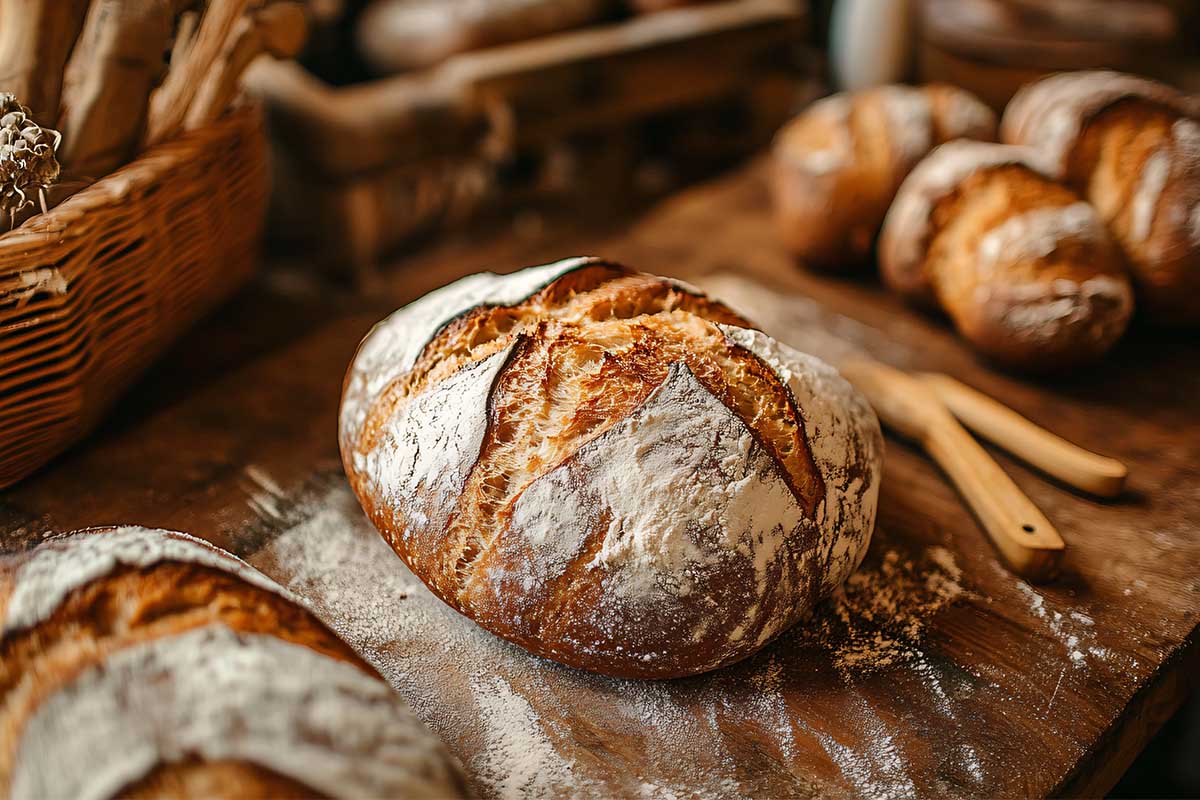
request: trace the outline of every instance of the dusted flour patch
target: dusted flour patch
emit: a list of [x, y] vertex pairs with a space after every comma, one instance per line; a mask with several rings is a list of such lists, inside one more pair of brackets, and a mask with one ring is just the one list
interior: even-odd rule
[[497, 375], [509, 357], [511, 347], [464, 368], [399, 410], [385, 425], [382, 445], [365, 455], [360, 455], [358, 464], [373, 491], [379, 492], [384, 503], [406, 515], [414, 526], [440, 527], [445, 524], [453, 500], [462, 489], [470, 469], [479, 454], [488, 421], [484, 413]]
[[[556, 623], [579, 651], [601, 658], [612, 648], [621, 648], [624, 656], [648, 663], [679, 658], [686, 648], [695, 647], [698, 663], [716, 666], [750, 643], [772, 636], [808, 610], [793, 565], [804, 562], [819, 537], [775, 465], [742, 421], [702, 386], [685, 365], [674, 364], [663, 384], [631, 415], [580, 449], [571, 460], [531, 483], [515, 500], [510, 525], [511, 535], [497, 541], [498, 552], [512, 568], [501, 573], [477, 573], [472, 582], [487, 582], [498, 603], [510, 592], [533, 601], [510, 604], [516, 617], [510, 624], [534, 627], [541, 620], [521, 618], [540, 606], [541, 595], [550, 593], [570, 562], [584, 554], [584, 534], [602, 520], [602, 537], [585, 556], [584, 575], [605, 587], [606, 600], [597, 607], [558, 606]], [[646, 614], [670, 621], [679, 630], [703, 630], [701, 635], [664, 650], [660, 633], [647, 640], [628, 622]], [[692, 606], [693, 597], [721, 604], [734, 612], [715, 617], [707, 603]], [[759, 614], [762, 609], [778, 609], [775, 615]]]
[[188, 759], [249, 761], [331, 797], [445, 797], [455, 792], [447, 774], [437, 766], [445, 761], [441, 744], [428, 734], [395, 693], [357, 668], [268, 636], [238, 634], [219, 624], [144, 643], [109, 654], [102, 667], [92, 667], [44, 701], [22, 730], [11, 795], [16, 800], [56, 797], [102, 800], [115, 795], [162, 763], [178, 763]]
[[894, 151], [893, 156], [900, 164], [911, 165], [925, 155], [934, 145], [932, 111], [928, 95], [923, 90], [902, 86], [891, 86], [881, 91], [879, 95], [888, 125]]
[[[1028, 340], [1053, 341], [1069, 329], [1081, 329], [1085, 335], [1098, 342], [1113, 340], [1123, 331], [1133, 304], [1133, 296], [1129, 283], [1102, 274], [1079, 282], [1066, 279], [1058, 279], [1048, 283], [1032, 283], [980, 289], [991, 299], [1003, 299], [1002, 321], [1011, 331]], [[1118, 314], [1107, 313], [1112, 309], [1120, 309]]]
[[478, 754], [474, 763], [476, 773], [498, 798], [550, 798], [568, 794], [578, 787], [573, 775], [573, 765], [558, 754], [542, 729], [542, 724], [532, 706], [500, 676], [473, 676], [471, 684], [484, 724], [486, 748]]
[[146, 568], [164, 562], [184, 562], [217, 569], [234, 575], [252, 585], [294, 599], [276, 583], [242, 561], [204, 541], [186, 534], [130, 526], [60, 537], [46, 541], [17, 570], [12, 593], [4, 610], [2, 637], [26, 630], [49, 618], [72, 592], [122, 567]]
[[1010, 217], [984, 235], [980, 240], [978, 251], [981, 267], [988, 268], [1002, 262], [1012, 263], [1022, 260], [1045, 257], [1051, 254], [1065, 241], [1078, 240], [1093, 242], [1106, 240], [1102, 222], [1094, 208], [1085, 201], [1065, 206], [1036, 209]]
[[1167, 182], [1170, 171], [1170, 153], [1163, 148], [1150, 154], [1143, 166], [1131, 203], [1129, 237], [1131, 241], [1138, 242], [1148, 239], [1157, 209], [1159, 199]]
[[836, 533], [823, 538], [823, 589], [830, 590], [841, 584], [857, 567], [866, 553], [874, 526], [874, 512], [878, 496], [883, 450], [882, 432], [865, 398], [831, 367], [816, 357], [802, 353], [758, 331], [721, 326], [727, 336], [768, 363], [788, 388], [805, 417], [805, 425], [810, 434], [813, 457], [822, 475], [826, 489], [823, 508], [819, 510], [814, 524]]

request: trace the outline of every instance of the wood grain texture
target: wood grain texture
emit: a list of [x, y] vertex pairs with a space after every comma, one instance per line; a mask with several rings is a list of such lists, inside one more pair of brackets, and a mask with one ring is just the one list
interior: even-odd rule
[[[1200, 466], [1200, 340], [1136, 327], [1099, 368], [1037, 383], [997, 371], [966, 350], [943, 321], [907, 310], [872, 280], [849, 282], [807, 275], [794, 268], [772, 237], [762, 165], [680, 195], [620, 230], [551, 220], [537, 236], [521, 231], [449, 242], [399, 264], [384, 299], [353, 300], [280, 272], [196, 332], [132, 394], [105, 427], [42, 474], [0, 496], [0, 532], [6, 549], [25, 547], [48, 531], [119, 522], [186, 529], [233, 549], [303, 594], [384, 673], [464, 761], [480, 794], [490, 798], [565, 773], [575, 789], [617, 796], [659, 786], [682, 796], [1018, 796], [1104, 793], [1190, 689], [1200, 671], [1196, 634], [1200, 613]], [[698, 678], [658, 683], [608, 680], [540, 661], [487, 635], [431, 598], [372, 531], [348, 492], [336, 460], [335, 421], [341, 377], [360, 336], [387, 310], [463, 274], [483, 268], [506, 270], [582, 252], [599, 253], [649, 271], [675, 274], [757, 305], [743, 310], [782, 340], [835, 360], [860, 351], [900, 368], [944, 372], [998, 399], [1039, 425], [1130, 465], [1127, 492], [1104, 503], [1045, 481], [999, 451], [991, 451], [1069, 543], [1058, 580], [1035, 589], [1007, 572], [953, 488], [915, 447], [889, 437], [877, 534], [849, 600], [870, 601], [864, 588], [904, 585], [918, 596], [950, 556], [963, 592], [941, 604], [900, 597], [901, 614], [924, 613], [914, 631], [897, 631], [888, 617], [853, 616], [856, 638], [890, 637], [898, 641], [891, 664], [861, 670], [840, 657], [848, 635], [834, 604], [748, 662]], [[517, 713], [536, 736], [531, 784], [495, 775], [497, 719]], [[327, 564], [313, 557], [323, 536], [340, 557]], [[364, 586], [355, 591], [338, 572], [350, 570]]]

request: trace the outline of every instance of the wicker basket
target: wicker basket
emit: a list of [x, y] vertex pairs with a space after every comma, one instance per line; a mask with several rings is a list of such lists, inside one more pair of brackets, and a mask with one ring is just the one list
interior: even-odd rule
[[123, 389], [188, 327], [250, 277], [257, 262], [269, 189], [266, 142], [260, 109], [245, 106], [209, 127], [157, 147], [16, 230], [0, 235], [0, 488], [29, 475], [88, 431]]

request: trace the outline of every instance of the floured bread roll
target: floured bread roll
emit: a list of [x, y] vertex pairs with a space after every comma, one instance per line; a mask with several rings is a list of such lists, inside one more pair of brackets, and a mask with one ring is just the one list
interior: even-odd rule
[[1037, 153], [1028, 148], [963, 140], [941, 145], [906, 178], [886, 219], [879, 246], [881, 274], [888, 285], [911, 300], [943, 309], [972, 346], [998, 360], [1027, 369], [1054, 369], [1092, 361], [1105, 353], [1124, 333], [1133, 310], [1133, 292], [1124, 263], [1095, 208], [1045, 174]]
[[404, 703], [358, 656], [271, 580], [231, 555], [186, 534], [131, 527], [93, 531], [55, 539], [8, 562], [0, 583], [0, 795], [13, 800], [59, 798], [102, 800], [109, 798], [411, 797], [438, 798], [465, 796], [463, 777], [444, 746], [423, 727]]
[[921, 87], [891, 85], [833, 95], [817, 101], [778, 132], [773, 149], [774, 161], [771, 176], [777, 232], [786, 247], [807, 265], [840, 270], [866, 262], [890, 204], [907, 173], [936, 145], [959, 138], [995, 140], [996, 115], [972, 94], [952, 86], [934, 84]]
[[700, 673], [747, 657], [800, 618], [853, 571], [865, 552], [874, 522], [882, 446], [878, 423], [864, 399], [829, 366], [767, 337], [727, 308], [686, 285], [582, 257], [502, 276], [476, 274], [420, 299], [381, 322], [365, 337], [347, 375], [340, 420], [341, 449], [349, 480], [374, 524], [408, 565], [443, 600], [497, 635], [563, 663], [617, 676], [666, 677]]
[[1200, 98], [1189, 97], [1168, 86], [1144, 78], [1107, 71], [1085, 71], [1054, 75], [1023, 88], [1005, 110], [1002, 131], [1006, 142], [1034, 147], [1040, 152], [1051, 174], [1074, 188], [1096, 208], [1127, 257], [1138, 292], [1141, 310], [1157, 321], [1178, 324], [1200, 324]]

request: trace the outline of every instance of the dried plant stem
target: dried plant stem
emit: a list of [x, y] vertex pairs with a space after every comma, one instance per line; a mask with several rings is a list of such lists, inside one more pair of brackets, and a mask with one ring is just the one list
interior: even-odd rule
[[202, 18], [193, 42], [181, 64], [173, 64], [164, 81], [151, 100], [145, 143], [150, 146], [163, 141], [181, 131], [188, 110], [196, 93], [226, 46], [238, 22], [250, 4], [250, 0], [210, 0]]
[[174, 18], [170, 0], [95, 0], [67, 69], [69, 75], [64, 92], [62, 123], [64, 144], [59, 154], [61, 163], [75, 174], [100, 177], [126, 162], [134, 155], [144, 128], [150, 93], [164, 71], [164, 52], [170, 40]]
[[39, 118], [51, 125], [57, 117], [64, 66], [80, 32], [88, 5], [88, 0], [0, 0], [0, 91], [15, 94]]

